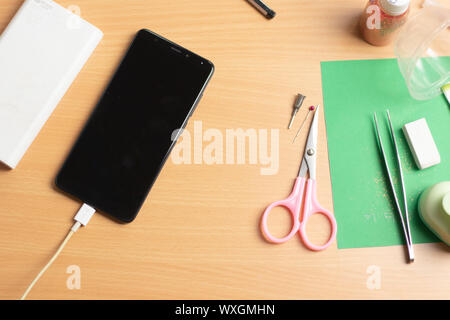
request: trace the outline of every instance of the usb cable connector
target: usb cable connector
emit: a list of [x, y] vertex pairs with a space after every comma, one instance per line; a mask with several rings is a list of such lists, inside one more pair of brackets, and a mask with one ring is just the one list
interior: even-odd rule
[[74, 218], [75, 223], [72, 227], [60, 246], [56, 252], [44, 268], [40, 272], [29, 286], [20, 300], [25, 300], [27, 296], [39, 279], [53, 263], [61, 252], [74, 233], [82, 226], [86, 226], [96, 211], [95, 209], [86, 204], [84, 204], [79, 210]]
[[96, 211], [95, 209], [86, 204], [83, 204], [83, 205], [79, 210], [74, 218], [76, 222], [72, 228], [71, 229], [74, 233], [78, 230], [81, 225], [86, 226]]

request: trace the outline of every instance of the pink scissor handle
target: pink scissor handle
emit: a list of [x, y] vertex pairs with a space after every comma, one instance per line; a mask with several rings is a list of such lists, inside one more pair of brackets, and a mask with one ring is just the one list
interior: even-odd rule
[[[261, 224], [261, 229], [262, 233], [266, 239], [270, 242], [278, 244], [283, 243], [290, 239], [295, 234], [299, 231], [300, 225], [300, 210], [302, 203], [303, 193], [305, 185], [306, 180], [303, 178], [297, 178], [292, 192], [285, 200], [277, 201], [269, 205], [264, 212], [262, 217]], [[276, 238], [269, 232], [267, 224], [267, 220], [270, 213], [272, 209], [279, 206], [285, 207], [290, 212], [292, 219], [292, 228], [289, 234], [282, 238]]]
[[[305, 246], [309, 249], [315, 251], [320, 251], [325, 249], [329, 247], [334, 241], [336, 237], [337, 231], [337, 224], [334, 216], [331, 212], [324, 208], [318, 203], [316, 195], [316, 181], [309, 179], [306, 188], [305, 201], [304, 205], [303, 216], [300, 223], [300, 235]], [[314, 244], [310, 242], [307, 236], [306, 230], [306, 226], [308, 222], [310, 217], [315, 214], [319, 214], [323, 215], [327, 218], [330, 223], [331, 228], [331, 232], [328, 241], [324, 245], [320, 246]]]

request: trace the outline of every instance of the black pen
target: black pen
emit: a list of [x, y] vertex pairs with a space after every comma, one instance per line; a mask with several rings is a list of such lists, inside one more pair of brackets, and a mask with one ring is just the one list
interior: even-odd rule
[[258, 0], [246, 0], [251, 4], [261, 13], [268, 19], [273, 19], [271, 18], [275, 17], [276, 13], [264, 4], [262, 1]]

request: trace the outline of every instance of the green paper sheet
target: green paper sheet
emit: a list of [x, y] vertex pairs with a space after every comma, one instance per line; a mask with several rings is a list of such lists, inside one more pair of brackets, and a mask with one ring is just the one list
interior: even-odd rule
[[[388, 152], [388, 157], [398, 192], [401, 192], [394, 151], [387, 125], [386, 108], [390, 111], [404, 172], [408, 204], [411, 232], [414, 243], [426, 243], [440, 241], [420, 220], [417, 207], [419, 196], [427, 187], [442, 181], [450, 181], [450, 107], [443, 94], [429, 101], [417, 101], [410, 96], [395, 59], [380, 60], [335, 61], [321, 62], [322, 72], [323, 93], [333, 196], [334, 210], [338, 225], [338, 232], [337, 236], [338, 248], [349, 248], [399, 245], [405, 243], [399, 219], [394, 204], [391, 189], [377, 143], [374, 127], [373, 114], [377, 113], [384, 145]], [[441, 156], [441, 163], [422, 171], [417, 168], [401, 128], [404, 124], [425, 117]], [[450, 65], [450, 57], [442, 57], [446, 64]]]

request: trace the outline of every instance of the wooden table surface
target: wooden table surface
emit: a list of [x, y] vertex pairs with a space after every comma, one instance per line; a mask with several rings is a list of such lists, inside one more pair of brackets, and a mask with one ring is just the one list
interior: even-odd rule
[[[59, 192], [52, 183], [61, 165], [137, 30], [146, 27], [213, 61], [217, 70], [187, 128], [192, 133], [194, 121], [202, 121], [203, 129], [216, 128], [224, 133], [226, 129], [279, 129], [279, 169], [276, 175], [260, 175], [261, 165], [248, 164], [200, 165], [177, 165], [168, 161], [136, 220], [128, 225], [118, 224], [102, 214], [95, 215], [90, 224], [75, 234], [59, 258], [41, 279], [29, 295], [30, 299], [267, 299], [450, 298], [449, 250], [443, 243], [415, 245], [417, 260], [413, 265], [405, 264], [404, 246], [338, 250], [336, 244], [321, 253], [311, 252], [294, 239], [283, 245], [272, 245], [264, 241], [259, 232], [259, 219], [268, 202], [284, 198], [290, 191], [297, 172], [307, 129], [295, 144], [291, 143], [295, 130], [286, 130], [296, 92], [308, 96], [305, 105], [322, 103], [320, 60], [394, 58], [392, 46], [380, 48], [370, 46], [360, 39], [357, 28], [358, 18], [365, 4], [364, 0], [316, 1], [284, 0], [266, 1], [278, 14], [270, 22], [243, 0], [212, 1], [202, 0], [58, 0], [64, 6], [77, 5], [81, 10], [81, 16], [104, 31], [104, 38], [16, 169], [0, 168], [0, 299], [17, 299], [51, 256], [69, 229], [80, 204]], [[329, 209], [333, 207], [325, 130], [322, 109], [320, 123], [318, 162], [318, 190], [320, 202]], [[23, 0], [2, 0], [0, 4], [0, 31], [2, 31], [21, 4]], [[69, 290], [65, 284], [68, 278], [67, 267], [77, 265], [81, 271], [81, 289]], [[328, 231], [326, 222], [317, 217], [308, 230], [312, 239], [321, 241]], [[270, 221], [275, 233], [282, 235], [290, 221], [287, 214], [278, 212]], [[379, 270], [381, 289], [368, 289], [367, 282], [374, 269]], [[304, 107], [294, 123], [297, 129], [306, 112]], [[418, 9], [420, 1], [413, 1], [413, 9]]]

